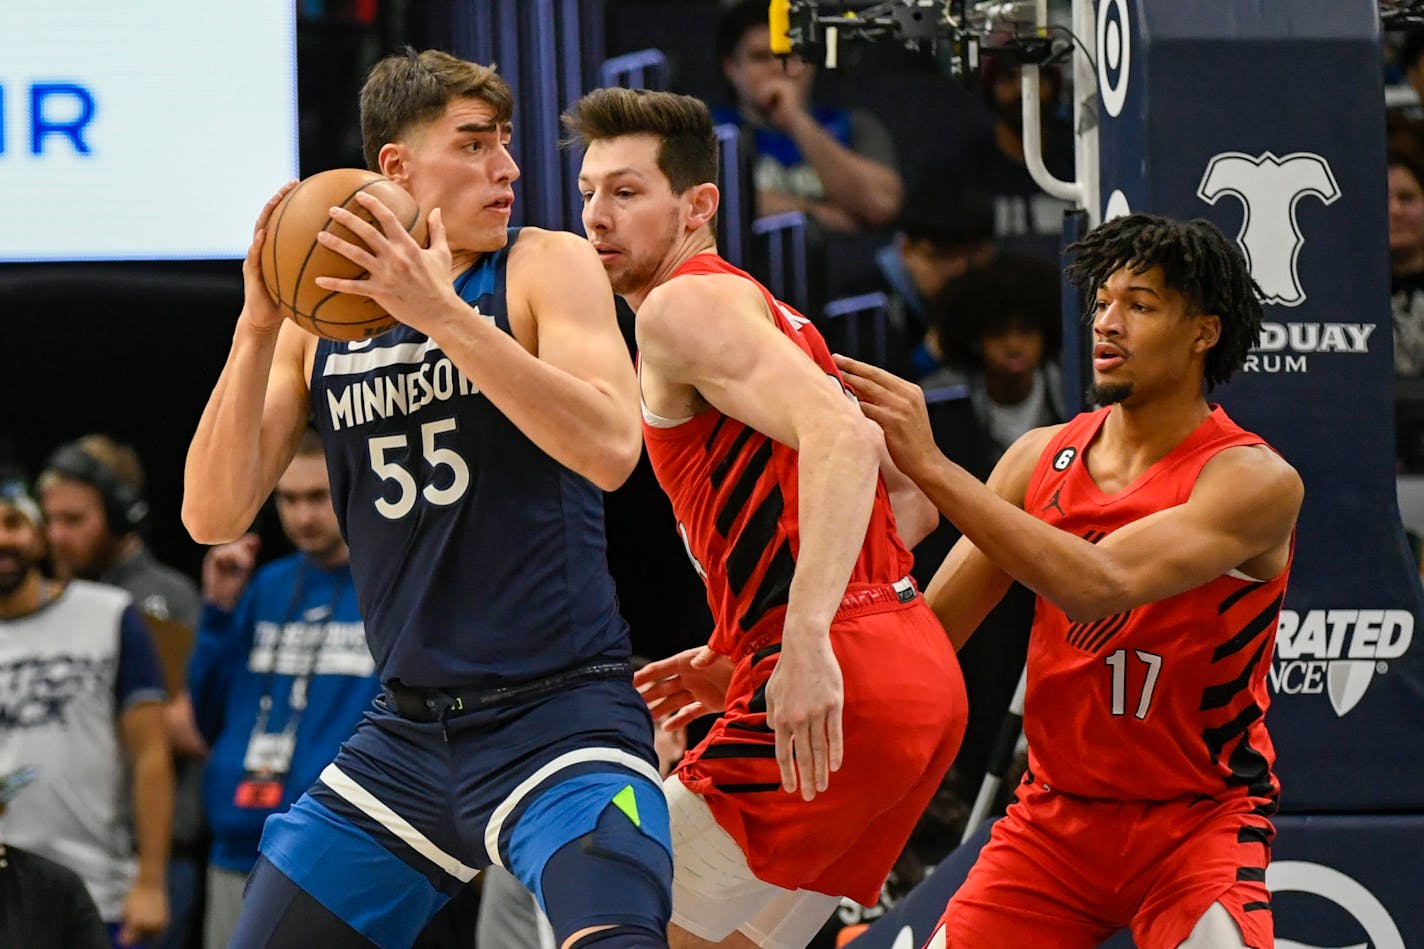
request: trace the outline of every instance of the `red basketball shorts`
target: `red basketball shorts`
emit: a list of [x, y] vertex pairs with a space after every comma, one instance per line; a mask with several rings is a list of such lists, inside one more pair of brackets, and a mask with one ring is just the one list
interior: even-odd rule
[[1138, 949], [1177, 949], [1212, 903], [1221, 903], [1239, 926], [1247, 946], [1265, 949], [1274, 945], [1270, 896], [1264, 882], [1273, 827], [1262, 811], [1262, 799], [1243, 796], [1220, 802], [1205, 798], [1152, 802], [1108, 801], [1074, 797], [1027, 781], [1018, 788], [1018, 799], [997, 824], [971, 872], [949, 904], [942, 919], [947, 949], [1002, 949], [1009, 946], [1053, 946], [1062, 949], [1093, 949], [1115, 931], [1129, 926]]
[[703, 797], [718, 824], [740, 845], [756, 878], [790, 890], [805, 889], [874, 904], [910, 833], [957, 753], [966, 721], [967, 703], [957, 660], [943, 628], [919, 596], [901, 604], [892, 592], [887, 596], [848, 596], [831, 627], [831, 641], [844, 681], [843, 767], [830, 775], [828, 789], [809, 802], [782, 789], [774, 749], [774, 735], [766, 724], [765, 685], [777, 663], [777, 645], [744, 656], [735, 667], [725, 712], [679, 767], [678, 776], [689, 789]]

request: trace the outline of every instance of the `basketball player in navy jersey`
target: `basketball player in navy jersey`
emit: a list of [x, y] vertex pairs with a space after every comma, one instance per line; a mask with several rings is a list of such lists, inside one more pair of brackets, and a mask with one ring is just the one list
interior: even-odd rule
[[379, 201], [368, 204], [378, 227], [335, 208], [331, 217], [359, 235], [370, 251], [323, 235], [323, 241], [368, 271], [364, 281], [322, 279], [324, 287], [370, 296], [402, 323], [378, 339], [354, 344], [319, 340], [284, 321], [262, 285], [258, 260], [269, 216], [288, 185], [262, 211], [244, 267], [245, 297], [229, 359], [202, 417], [187, 460], [184, 521], [197, 541], [217, 544], [241, 535], [287, 463], [310, 413], [324, 436], [331, 483], [383, 692], [331, 765], [291, 810], [268, 819], [233, 946], [407, 947], [442, 903], [492, 863], [508, 867], [538, 897], [564, 949], [666, 946], [671, 864], [668, 822], [645, 705], [631, 685], [628, 638], [605, 564], [601, 489], [614, 489], [630, 474], [640, 451], [636, 380], [616, 324], [609, 284], [592, 249], [575, 235], [508, 227], [517, 169], [508, 151], [513, 96], [493, 70], [434, 51], [408, 51], [377, 63], [361, 93], [367, 163], [408, 190], [429, 214], [430, 246], [422, 250]]

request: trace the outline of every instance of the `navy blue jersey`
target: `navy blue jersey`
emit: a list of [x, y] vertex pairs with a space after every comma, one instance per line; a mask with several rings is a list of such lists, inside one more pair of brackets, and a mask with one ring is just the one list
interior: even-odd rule
[[[474, 387], [432, 339], [402, 324], [376, 339], [351, 343], [323, 340], [318, 344], [311, 381], [312, 411], [325, 443], [333, 503], [350, 550], [359, 603], [379, 677], [417, 687], [484, 686], [539, 677], [598, 658], [625, 658], [629, 653], [627, 626], [618, 613], [614, 586], [606, 565], [602, 492], [595, 485], [553, 460], [530, 440]], [[508, 247], [484, 258], [454, 281], [460, 296], [505, 333], [511, 333], [506, 304], [506, 263], [519, 231], [511, 228]]]

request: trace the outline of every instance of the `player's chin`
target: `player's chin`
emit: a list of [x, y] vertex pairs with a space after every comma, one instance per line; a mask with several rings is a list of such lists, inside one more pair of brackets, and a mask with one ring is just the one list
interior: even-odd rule
[[478, 251], [491, 251], [503, 248], [508, 242], [508, 216], [480, 213], [471, 218], [467, 219], [459, 229], [450, 231], [447, 238], [452, 250], [464, 249]]

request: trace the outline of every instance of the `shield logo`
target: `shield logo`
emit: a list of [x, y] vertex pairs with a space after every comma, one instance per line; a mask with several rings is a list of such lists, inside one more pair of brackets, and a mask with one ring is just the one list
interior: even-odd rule
[[1371, 660], [1337, 660], [1330, 663], [1327, 672], [1327, 691], [1332, 705], [1338, 716], [1342, 717], [1352, 709], [1362, 698], [1373, 677], [1375, 663]]

